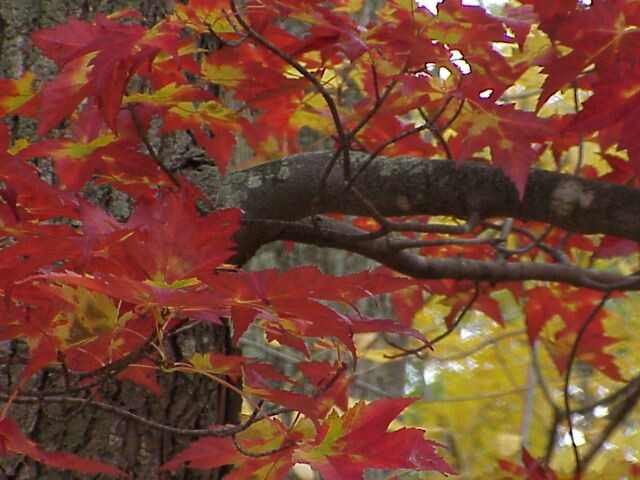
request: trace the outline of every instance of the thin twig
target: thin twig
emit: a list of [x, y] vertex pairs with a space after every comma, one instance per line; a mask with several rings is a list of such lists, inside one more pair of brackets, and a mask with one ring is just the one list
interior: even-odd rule
[[576, 358], [578, 348], [581, 340], [591, 323], [602, 309], [604, 305], [611, 295], [611, 293], [607, 292], [585, 320], [578, 331], [568, 358], [563, 391], [565, 412], [565, 418], [567, 422], [570, 439], [575, 460], [575, 474], [580, 475], [583, 470], [583, 465], [575, 438], [573, 424], [571, 418], [572, 414], [569, 395], [570, 377], [573, 363]]
[[243, 455], [253, 458], [259, 458], [273, 455], [279, 453], [292, 447], [295, 443], [291, 440], [287, 438], [284, 442], [282, 446], [272, 449], [257, 453], [254, 453], [244, 449], [239, 443], [236, 437], [236, 434], [234, 434], [230, 437], [235, 448]]
[[425, 247], [444, 246], [457, 245], [461, 246], [476, 245], [488, 245], [492, 246], [496, 243], [494, 239], [473, 238], [442, 238], [444, 239], [430, 240], [408, 240], [402, 239], [389, 242], [389, 248], [393, 251], [399, 251], [409, 249], [421, 248]]
[[147, 150], [150, 157], [169, 178], [174, 185], [178, 188], [182, 186], [180, 181], [177, 177], [164, 163], [152, 145], [147, 134], [142, 127], [137, 116], [134, 111], [133, 105], [130, 105], [126, 108], [129, 112], [134, 126], [136, 130]]
[[115, 375], [123, 370], [133, 363], [137, 362], [144, 358], [149, 350], [152, 344], [157, 338], [156, 332], [154, 332], [132, 351], [112, 362], [94, 370], [77, 374], [76, 381], [79, 381], [104, 375]]
[[[69, 404], [92, 407], [118, 416], [135, 422], [143, 426], [159, 431], [176, 435], [185, 436], [206, 436], [223, 437], [228, 436], [247, 427], [243, 424], [207, 429], [191, 429], [179, 428], [163, 424], [146, 418], [119, 407], [98, 401], [81, 398], [64, 396], [52, 396], [48, 397], [30, 396], [19, 394], [13, 399], [13, 403], [20, 404], [39, 404], [43, 403], [62, 404]], [[0, 399], [5, 401], [9, 399], [10, 395], [4, 393], [0, 393]]]
[[472, 296], [459, 313], [454, 321], [447, 329], [447, 330], [432, 340], [426, 342], [423, 346], [410, 349], [405, 348], [396, 344], [387, 338], [385, 336], [385, 341], [393, 347], [401, 350], [401, 353], [392, 355], [385, 355], [385, 358], [393, 359], [410, 355], [414, 355], [421, 359], [420, 353], [424, 351], [425, 349], [430, 348], [437, 343], [443, 340], [448, 336], [456, 329], [478, 298], [480, 290], [479, 282], [475, 281], [474, 284], [474, 292]]
[[[538, 248], [550, 256], [559, 263], [564, 264], [570, 264], [569, 260], [565, 254], [560, 250], [543, 243], [544, 238], [546, 238], [554, 227], [550, 226], [539, 236], [534, 235], [528, 229], [512, 226], [511, 231], [524, 236], [533, 241], [527, 245], [525, 251], [521, 252], [517, 249], [511, 250], [502, 248], [501, 251], [503, 251], [507, 254], [511, 254], [511, 252], [516, 255], [521, 253], [525, 253], [535, 247]], [[502, 225], [484, 221], [480, 225], [494, 230], [501, 231], [502, 229]]]
[[592, 443], [582, 459], [582, 466], [585, 470], [589, 464], [603, 445], [615, 430], [619, 427], [622, 422], [633, 409], [640, 399], [640, 384], [636, 384], [634, 388], [627, 397], [616, 406], [608, 419], [608, 423], [600, 433], [597, 439]]
[[401, 140], [410, 136], [421, 132], [429, 128], [429, 124], [424, 124], [405, 131], [393, 137], [379, 145], [358, 168], [345, 184], [344, 191], [351, 189], [355, 181], [362, 173], [375, 159], [381, 152], [389, 146]]
[[445, 155], [448, 160], [453, 160], [453, 157], [447, 142], [444, 138], [440, 129], [435, 126], [433, 120], [429, 119], [425, 112], [419, 108], [418, 111], [422, 117], [426, 125], [428, 125], [429, 131], [435, 136], [437, 140], [440, 144], [445, 152]]
[[340, 144], [338, 151], [342, 152], [345, 179], [350, 178], [350, 165], [349, 142], [336, 104], [334, 100], [318, 79], [293, 58], [268, 41], [258, 33], [243, 19], [238, 10], [234, 0], [230, 0], [230, 5], [235, 19], [247, 33], [247, 35], [257, 43], [273, 53], [286, 63], [291, 66], [310, 82], [316, 90], [323, 98], [329, 109], [336, 131]]

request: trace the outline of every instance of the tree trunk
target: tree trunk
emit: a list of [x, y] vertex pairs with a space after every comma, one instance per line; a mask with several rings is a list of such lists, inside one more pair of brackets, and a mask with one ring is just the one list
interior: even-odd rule
[[[156, 469], [189, 444], [195, 438], [150, 428], [139, 421], [93, 407], [75, 403], [65, 403], [62, 394], [55, 397], [43, 397], [39, 403], [15, 404], [11, 407], [11, 416], [18, 421], [20, 427], [47, 452], [52, 450], [76, 453], [83, 456], [100, 460], [117, 466], [137, 479], [220, 479], [220, 471], [185, 470], [163, 474], [157, 473]], [[98, 399], [101, 404], [115, 407], [121, 411], [129, 412], [159, 425], [196, 429], [215, 424], [235, 423], [238, 406], [220, 386], [203, 376], [172, 373], [158, 375], [162, 396], [157, 396], [145, 389], [132, 383], [111, 378], [97, 388], [97, 392], [84, 394], [83, 398]], [[177, 359], [190, 356], [196, 351], [226, 351], [225, 332], [221, 327], [199, 325], [174, 342], [173, 351]], [[76, 472], [71, 478], [69, 472], [47, 467], [28, 459], [21, 460], [16, 457], [2, 458], [2, 471], [8, 478], [23, 479], [55, 479], [86, 478]], [[3, 369], [1, 382], [3, 389], [16, 385], [21, 368], [19, 364], [25, 353], [25, 345], [19, 341], [3, 345], [0, 356], [13, 358], [13, 364]], [[64, 376], [60, 368], [50, 368], [31, 379], [21, 392], [30, 392], [64, 390]], [[114, 478], [111, 476], [90, 476], [90, 478]]]
[[[130, 412], [158, 425], [167, 425], [182, 428], [205, 428], [212, 424], [236, 423], [239, 409], [237, 398], [229, 396], [226, 390], [205, 377], [182, 374], [158, 374], [162, 395], [158, 396], [137, 385], [111, 377], [97, 387], [96, 391], [75, 397], [91, 398], [123, 412], [119, 414], [76, 403], [64, 399], [64, 394], [37, 399], [38, 392], [58, 390], [65, 391], [65, 373], [59, 368], [50, 368], [34, 377], [21, 389], [21, 393], [32, 392], [34, 396], [25, 403], [14, 402], [9, 412], [22, 429], [46, 451], [56, 450], [75, 453], [115, 465], [138, 479], [170, 478], [175, 479], [216, 479], [222, 475], [219, 471], [184, 470], [163, 474], [157, 473], [157, 468], [193, 441], [193, 437], [166, 433], [123, 415]], [[108, 13], [129, 5], [142, 13], [150, 25], [162, 17], [171, 2], [154, 0], [83, 0], [1, 0], [0, 5], [0, 76], [17, 78], [25, 69], [34, 70], [44, 79], [53, 71], [51, 63], [39, 56], [35, 49], [28, 48], [28, 33], [64, 21], [70, 17], [92, 19], [97, 12]], [[229, 352], [226, 328], [210, 325], [199, 325], [164, 346], [174, 355], [175, 362], [189, 357], [195, 352]], [[0, 460], [0, 478], [33, 479], [113, 478], [112, 475], [84, 475], [46, 467], [27, 458], [6, 457]], [[18, 383], [26, 355], [26, 345], [20, 341], [0, 343], [0, 358], [4, 359], [0, 379], [0, 399], [4, 399]], [[115, 216], [126, 216], [127, 203], [118, 194], [102, 189], [91, 194], [94, 201], [108, 206]], [[10, 124], [14, 133], [24, 136], [33, 135], [33, 125], [16, 118]], [[46, 163], [40, 165], [46, 172]]]

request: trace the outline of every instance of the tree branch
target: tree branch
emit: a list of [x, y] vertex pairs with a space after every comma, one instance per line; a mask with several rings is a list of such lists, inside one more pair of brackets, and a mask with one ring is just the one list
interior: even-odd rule
[[[420, 278], [453, 278], [497, 282], [533, 279], [561, 282], [605, 291], [616, 289], [628, 290], [640, 287], [640, 277], [626, 277], [565, 265], [468, 260], [459, 258], [429, 258], [389, 249], [389, 237], [357, 241], [348, 239], [364, 232], [327, 218], [322, 218], [321, 227], [307, 220], [293, 224], [288, 223], [320, 214], [371, 215], [369, 211], [351, 190], [344, 190], [344, 176], [338, 172], [331, 172], [320, 192], [320, 182], [327, 163], [333, 156], [331, 150], [298, 155], [228, 174], [219, 189], [217, 201], [218, 206], [237, 207], [245, 210], [244, 227], [234, 236], [240, 251], [233, 261], [242, 265], [260, 246], [275, 240], [291, 240], [320, 246], [346, 249], [371, 258], [399, 271]], [[502, 171], [485, 164], [404, 157], [400, 158], [375, 158], [353, 184], [381, 215], [392, 217], [416, 215], [446, 215], [463, 219], [503, 217], [544, 222], [580, 234], [604, 234], [640, 241], [640, 190], [627, 186], [602, 182], [534, 169], [529, 176], [524, 196], [521, 200], [515, 187]], [[352, 162], [356, 170], [368, 157], [353, 151]]]

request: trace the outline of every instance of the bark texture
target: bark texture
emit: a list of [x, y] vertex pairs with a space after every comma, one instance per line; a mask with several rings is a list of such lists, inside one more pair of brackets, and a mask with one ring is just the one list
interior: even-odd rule
[[[164, 433], [113, 411], [128, 412], [143, 417], [158, 425], [168, 425], [183, 428], [205, 428], [211, 424], [232, 423], [237, 420], [238, 404], [226, 391], [207, 379], [180, 374], [160, 374], [159, 381], [164, 395], [159, 397], [129, 382], [122, 382], [110, 377], [100, 384], [97, 395], [84, 392], [68, 393], [61, 369], [52, 368], [32, 379], [22, 391], [23, 397], [17, 399], [10, 413], [22, 429], [45, 450], [56, 450], [75, 453], [116, 465], [136, 479], [215, 479], [221, 477], [218, 471], [183, 470], [169, 474], [159, 474], [156, 469], [192, 441], [193, 437]], [[149, 25], [162, 18], [173, 2], [167, 0], [0, 0], [0, 76], [17, 78], [23, 71], [30, 69], [45, 79], [55, 71], [53, 65], [28, 46], [28, 33], [62, 22], [71, 17], [91, 20], [98, 12], [109, 13], [129, 6], [141, 12]], [[204, 325], [174, 339], [166, 347], [177, 361], [190, 356], [197, 351], [228, 351], [226, 328]], [[113, 478], [113, 475], [87, 475], [45, 467], [33, 461], [9, 456], [0, 460], [0, 478], [25, 479]], [[22, 342], [0, 343], [0, 403], [16, 385], [26, 357], [26, 347]], [[126, 216], [128, 205], [121, 195], [103, 188], [90, 193], [92, 200], [102, 204], [118, 217]], [[12, 131], [22, 137], [33, 135], [33, 124], [17, 118], [9, 120]], [[69, 400], [91, 398], [114, 408], [111, 412]], [[166, 151], [176, 151], [178, 142], [170, 142]], [[55, 396], [41, 397], [44, 391], [59, 393]], [[38, 165], [46, 172], [47, 164]]]
[[[313, 217], [325, 213], [371, 216], [374, 211], [384, 216], [400, 217], [410, 215], [447, 215], [463, 219], [505, 217], [543, 222], [580, 234], [605, 234], [636, 241], [640, 240], [640, 190], [632, 187], [579, 178], [536, 169], [530, 174], [525, 192], [521, 199], [514, 185], [499, 169], [477, 163], [401, 158], [396, 159], [378, 158], [371, 162], [353, 184], [359, 195], [346, 188], [340, 168], [333, 168], [321, 189], [321, 180], [333, 152], [318, 152], [295, 156], [233, 173], [226, 178], [220, 190], [219, 205], [239, 207], [245, 211], [245, 227], [235, 236], [240, 248], [239, 261], [252, 257], [257, 247], [275, 240], [291, 240], [303, 243], [349, 250], [389, 266], [408, 275], [424, 279], [443, 278], [468, 279], [495, 282], [531, 279], [555, 281], [604, 290], [640, 288], [640, 276], [627, 277], [561, 264], [464, 260], [459, 258], [436, 259], [418, 256], [409, 250], [399, 248], [399, 239], [388, 235], [378, 238], [362, 236], [362, 231], [331, 219]], [[352, 158], [354, 171], [365, 159], [356, 153]]]
[[[633, 187], [596, 181], [548, 171], [532, 170], [522, 199], [514, 185], [500, 170], [484, 164], [413, 158], [376, 158], [353, 184], [378, 212], [385, 216], [428, 215], [446, 215], [465, 219], [476, 213], [480, 218], [507, 217], [548, 223], [575, 233], [611, 235], [636, 241], [640, 241], [640, 190]], [[296, 220], [313, 215], [329, 213], [370, 216], [373, 211], [350, 190], [346, 189], [340, 168], [334, 168], [321, 190], [321, 179], [333, 152], [325, 151], [298, 155], [232, 173], [225, 180], [218, 200], [221, 205], [242, 207], [248, 218], [283, 220]], [[355, 168], [362, 163], [364, 156], [352, 153]]]

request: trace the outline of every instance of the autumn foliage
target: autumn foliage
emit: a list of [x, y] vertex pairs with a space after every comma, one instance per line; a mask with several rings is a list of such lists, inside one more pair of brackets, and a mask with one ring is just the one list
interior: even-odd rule
[[[460, 280], [419, 281], [384, 268], [333, 278], [314, 267], [250, 272], [233, 263], [237, 248], [232, 236], [245, 221], [239, 208], [223, 208], [158, 156], [158, 140], [179, 132], [189, 136], [221, 173], [249, 166], [231, 163], [238, 141], [252, 150], [251, 165], [327, 146], [337, 152], [329, 168], [343, 170], [347, 189], [360, 172], [349, 159], [351, 150], [392, 157], [444, 158], [490, 163], [503, 170], [523, 197], [531, 168], [541, 168], [635, 186], [640, 152], [638, 129], [640, 4], [633, 0], [556, 1], [523, 0], [494, 14], [456, 0], [444, 0], [436, 14], [407, 0], [385, 1], [369, 23], [357, 22], [364, 1], [189, 0], [158, 24], [146, 28], [137, 12], [125, 11], [87, 21], [77, 19], [33, 33], [31, 43], [55, 64], [57, 73], [46, 80], [26, 71], [21, 78], [0, 80], [0, 117], [33, 119], [35, 135], [17, 139], [5, 124], [0, 125], [0, 177], [1, 279], [0, 341], [23, 339], [29, 346], [18, 385], [3, 386], [0, 428], [0, 455], [26, 455], [47, 465], [80, 471], [127, 474], [116, 467], [68, 453], [42, 451], [12, 421], [12, 404], [37, 398], [26, 386], [34, 374], [53, 367], [62, 367], [69, 382], [59, 401], [73, 402], [73, 394], [91, 392], [105, 376], [133, 382], [161, 396], [157, 371], [199, 374], [240, 394], [245, 404], [243, 423], [193, 431], [194, 443], [161, 467], [161, 471], [238, 465], [225, 479], [282, 478], [297, 463], [307, 464], [326, 480], [360, 478], [366, 468], [456, 473], [443, 447], [427, 429], [391, 425], [416, 398], [390, 398], [367, 402], [350, 399], [348, 394], [360, 353], [353, 336], [375, 332], [402, 339], [399, 355], [421, 355], [437, 348], [411, 320], [429, 295], [437, 304], [441, 332], [452, 333], [469, 310], [502, 326], [509, 323], [501, 300], [506, 295], [522, 308], [529, 345], [542, 345], [565, 383], [563, 394], [567, 398], [572, 365], [578, 361], [614, 381], [630, 380], [638, 368], [617, 361], [608, 302], [631, 303], [633, 296], [536, 281], [496, 286]], [[533, 222], [515, 221], [511, 229], [470, 220], [462, 242], [448, 242], [449, 231], [404, 232], [423, 256], [587, 264], [629, 273], [635, 268], [636, 244], [615, 238], [577, 235]], [[234, 346], [249, 329], [261, 329], [266, 342], [299, 352], [304, 356], [292, 377], [258, 358], [213, 352], [175, 360], [163, 350], [166, 340], [198, 321], [228, 326]], [[560, 479], [548, 465], [551, 453], [521, 450], [518, 458], [495, 460], [501, 478]], [[127, 195], [131, 208], [126, 218], [116, 218], [85, 193], [104, 184]], [[366, 317], [357, 307], [358, 300], [391, 292], [399, 321]], [[369, 217], [343, 219], [370, 236], [391, 226], [374, 210]], [[490, 242], [471, 241], [479, 227], [504, 234]], [[404, 220], [426, 223], [434, 219], [418, 217]]]

